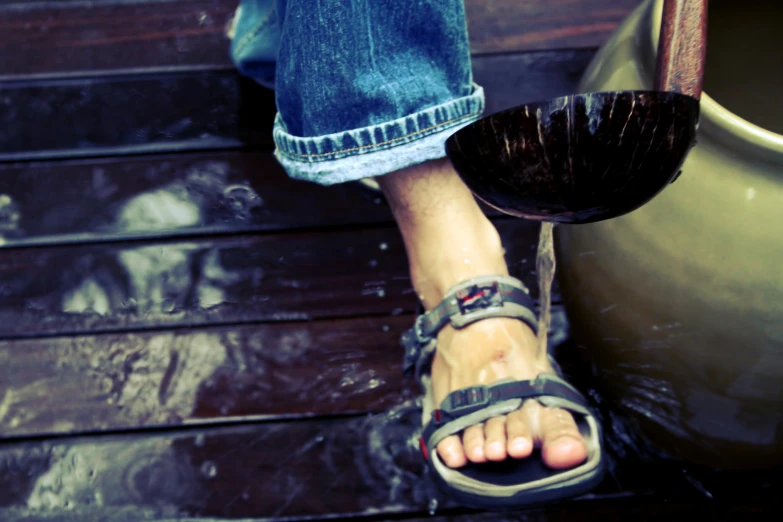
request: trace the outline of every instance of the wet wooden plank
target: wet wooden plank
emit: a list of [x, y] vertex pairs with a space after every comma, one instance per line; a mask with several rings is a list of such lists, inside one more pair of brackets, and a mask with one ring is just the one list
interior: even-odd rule
[[0, 438], [60, 433], [65, 434], [195, 424], [209, 422], [243, 422], [251, 419], [294, 418], [322, 415], [381, 412], [419, 392], [412, 379], [402, 377], [400, 335], [414, 323], [412, 314], [388, 317], [191, 329], [162, 332], [110, 334], [0, 342]]
[[[278, 423], [164, 433], [63, 439], [1, 444], [0, 452], [0, 515], [5, 521], [20, 520], [23, 516], [76, 515], [87, 521], [112, 512], [108, 520], [139, 520], [219, 517], [223, 519], [259, 517], [280, 518], [375, 516], [426, 514], [431, 498], [438, 498], [440, 509], [453, 508], [423, 477], [423, 461], [415, 443], [421, 410], [408, 402], [390, 413], [370, 417]], [[604, 494], [617, 492], [608, 485], [603, 488]]]
[[594, 55], [594, 50], [563, 50], [555, 52], [535, 52], [496, 56], [487, 56], [474, 60], [474, 77], [479, 84], [484, 86], [486, 93], [486, 115], [522, 104], [562, 96], [576, 92], [582, 75]]
[[469, 32], [474, 53], [504, 53], [519, 51], [599, 47], [632, 10], [644, 0], [466, 0]]
[[[271, 128], [275, 111], [273, 93], [241, 77], [233, 71], [188, 73], [0, 83], [0, 121], [6, 122], [0, 129], [0, 162], [193, 150], [207, 150], [246, 147], [271, 150]], [[474, 60], [476, 81], [486, 88], [488, 112], [535, 99], [551, 97], [575, 91], [579, 77], [594, 51], [570, 51], [566, 50], [505, 56], [479, 57]]]
[[271, 153], [233, 151], [25, 163], [0, 165], [0, 237], [5, 247], [22, 245], [126, 239], [142, 237], [168, 237], [187, 234], [205, 234], [284, 230], [299, 228], [388, 223], [394, 222], [388, 207], [379, 195], [356, 183], [342, 184], [330, 187], [289, 179]]
[[234, 0], [178, 0], [174, 1], [120, 2], [115, 1], [81, 2], [17, 2], [0, 6], [0, 53], [4, 58], [0, 67], [0, 76], [58, 74], [81, 72], [91, 73], [135, 69], [230, 67], [228, 39], [226, 29], [238, 2]]
[[[0, 164], [0, 176], [4, 181], [0, 196], [0, 246], [137, 237], [150, 234], [167, 235], [252, 230], [274, 230], [302, 227], [384, 222], [391, 221], [390, 213], [377, 196], [354, 184], [326, 188], [288, 179], [270, 153], [213, 151], [208, 153], [35, 162]], [[588, 51], [569, 51], [553, 55], [536, 53], [516, 56], [482, 58], [477, 64], [476, 75], [492, 81], [488, 87], [487, 114], [527, 101], [564, 94], [573, 87], [592, 53]], [[128, 148], [138, 150], [148, 147], [207, 146], [208, 138], [182, 141], [177, 133], [150, 139], [148, 131], [131, 135], [136, 142]], [[62, 137], [45, 135], [30, 137], [26, 146], [33, 150], [48, 139], [62, 141]], [[92, 149], [68, 149], [55, 154], [75, 155], [92, 151], [111, 152], [111, 147]], [[100, 134], [103, 123], [90, 120], [83, 122], [83, 130]], [[196, 119], [208, 120], [211, 116], [200, 113], [198, 109], [192, 113]], [[24, 124], [32, 128], [36, 121], [34, 112]], [[110, 129], [103, 143], [110, 143], [114, 131]], [[173, 121], [179, 116], [175, 113], [162, 119]], [[129, 223], [129, 214], [142, 214]], [[29, 150], [33, 156], [47, 153]], [[159, 119], [145, 125], [155, 127]], [[151, 88], [149, 96], [158, 96]], [[215, 120], [209, 124], [224, 126]], [[176, 210], [161, 212], [168, 207]]]
[[[398, 316], [188, 329], [172, 331], [91, 335], [0, 342], [0, 439], [59, 434], [86, 433], [202, 424], [216, 422], [226, 423], [380, 412], [421, 393], [416, 381], [402, 374], [400, 336], [413, 324], [414, 315], [404, 314]], [[563, 306], [555, 306], [550, 345], [559, 344], [568, 334]], [[562, 362], [575, 357], [573, 352], [559, 356]]]
[[[0, 445], [0, 517], [7, 522], [22, 520], [157, 520], [242, 519], [254, 518], [295, 520], [338, 519], [354, 516], [373, 520], [416, 516], [424, 520], [432, 498], [438, 499], [439, 514], [481, 516], [459, 509], [437, 492], [424, 472], [424, 466], [416, 442], [421, 410], [413, 403], [405, 403], [385, 414], [365, 417], [264, 424], [139, 434], [73, 438], [4, 443]], [[723, 514], [736, 513], [767, 517], [780, 511], [774, 496], [781, 479], [773, 472], [745, 472], [722, 478], [727, 494], [718, 496], [709, 504], [684, 479], [680, 469], [647, 463], [630, 468], [619, 485], [608, 479], [590, 495], [541, 508], [518, 510], [506, 516], [525, 520], [528, 513], [546, 520], [593, 520], [601, 512], [611, 520], [628, 520], [622, 514], [635, 514], [647, 520], [667, 520], [672, 511], [662, 506], [689, 506], [695, 512]]]
[[[329, 317], [347, 317], [371, 314], [383, 315], [415, 311], [416, 300], [409, 282], [406, 256], [398, 230], [393, 226], [308, 233], [254, 234], [225, 237], [121, 243], [0, 249], [0, 337], [9, 337], [263, 321], [302, 320]], [[497, 224], [505, 245], [512, 273], [524, 280], [536, 296], [536, 279], [533, 273], [538, 224], [517, 219], [500, 219]]]
[[242, 78], [233, 71], [65, 80], [0, 83], [0, 119], [4, 124], [0, 129], [0, 161], [39, 159], [56, 157], [93, 156], [134, 153], [229, 148], [249, 146], [271, 149], [271, 131], [274, 114], [274, 93]]
[[597, 522], [616, 521], [657, 522], [692, 522], [696, 520], [726, 521], [747, 520], [757, 521], [768, 520], [778, 511], [764, 504], [741, 503], [728, 506], [721, 506], [716, 503], [696, 500], [689, 502], [683, 500], [673, 501], [658, 497], [643, 495], [630, 495], [626, 498], [606, 498], [599, 496], [593, 499], [568, 503], [563, 505], [519, 510], [508, 513], [485, 512], [407, 519], [411, 522]]
[[[225, 33], [237, 4], [237, 0], [217, 0], [58, 2], [27, 2], [3, 0], [0, 4], [0, 54], [4, 58], [0, 64], [0, 79], [16, 76], [98, 73], [231, 67], [228, 51], [230, 43]], [[466, 7], [473, 54], [500, 53], [572, 48], [592, 48], [601, 45], [617, 25], [642, 0], [530, 0], [523, 2], [512, 0], [466, 0]]]

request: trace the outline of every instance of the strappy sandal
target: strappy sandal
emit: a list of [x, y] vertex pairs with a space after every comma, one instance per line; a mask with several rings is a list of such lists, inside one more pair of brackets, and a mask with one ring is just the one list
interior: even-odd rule
[[[448, 323], [458, 329], [486, 318], [507, 317], [520, 319], [536, 332], [538, 326], [533, 301], [523, 283], [515, 278], [503, 276], [487, 276], [469, 280], [453, 287], [439, 305], [428, 312], [419, 315], [414, 326], [402, 336], [402, 344], [405, 349], [404, 368], [406, 374], [414, 370], [425, 391], [420, 449], [444, 492], [466, 506], [484, 509], [502, 509], [559, 500], [588, 492], [602, 480], [604, 469], [601, 428], [585, 397], [557, 374], [545, 373], [532, 380], [505, 379], [488, 386], [473, 386], [451, 392], [443, 401], [438, 409], [434, 409], [429, 371], [436, 346], [438, 332]], [[525, 459], [508, 458], [501, 462], [471, 463], [458, 469], [450, 468], [439, 459], [436, 448], [440, 441], [471, 426], [516, 410], [528, 399], [538, 400], [544, 406], [562, 408], [572, 413], [587, 444], [588, 456], [584, 463], [570, 469], [555, 470], [544, 465], [539, 449]]]

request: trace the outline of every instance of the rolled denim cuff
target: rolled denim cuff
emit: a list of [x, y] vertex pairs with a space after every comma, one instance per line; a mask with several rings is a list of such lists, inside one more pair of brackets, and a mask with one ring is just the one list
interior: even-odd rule
[[456, 131], [480, 118], [484, 110], [484, 90], [474, 83], [472, 94], [437, 105], [405, 117], [376, 125], [328, 135], [303, 138], [289, 134], [282, 118], [278, 112], [274, 127], [275, 154], [278, 160], [292, 178], [328, 185], [380, 176], [427, 161], [446, 157], [445, 141]]

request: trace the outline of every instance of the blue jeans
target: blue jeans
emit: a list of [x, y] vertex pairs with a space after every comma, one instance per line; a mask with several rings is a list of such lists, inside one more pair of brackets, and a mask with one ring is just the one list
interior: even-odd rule
[[290, 176], [327, 185], [382, 175], [445, 155], [444, 141], [457, 130], [479, 118], [484, 109], [484, 91], [473, 82], [463, 0], [242, 0], [234, 22], [231, 57], [241, 73], [276, 91], [277, 114], [274, 126], [275, 155]]

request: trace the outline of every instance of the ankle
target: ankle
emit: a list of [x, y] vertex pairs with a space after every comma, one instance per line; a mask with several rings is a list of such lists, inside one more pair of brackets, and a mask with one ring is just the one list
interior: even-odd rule
[[420, 249], [416, 258], [411, 261], [411, 280], [418, 295], [428, 310], [437, 305], [454, 286], [475, 277], [490, 275], [507, 275], [508, 271], [499, 234], [492, 224], [482, 214], [482, 219], [487, 221], [474, 226], [472, 230], [453, 238], [441, 238], [440, 244], [433, 244], [432, 248]]

